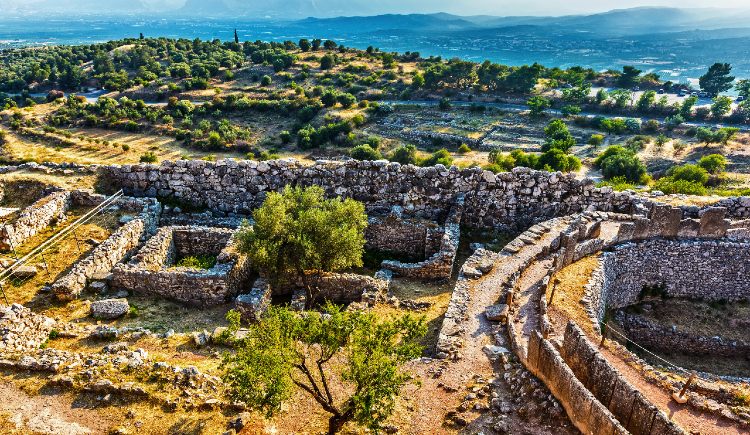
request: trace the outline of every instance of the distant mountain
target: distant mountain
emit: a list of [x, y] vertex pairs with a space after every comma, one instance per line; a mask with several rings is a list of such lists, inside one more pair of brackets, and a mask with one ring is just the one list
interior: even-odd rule
[[533, 17], [458, 16], [444, 13], [432, 14], [413, 14], [405, 15], [393, 14], [369, 16], [346, 16], [331, 18], [309, 18], [294, 22], [292, 26], [309, 29], [313, 33], [324, 31], [331, 31], [362, 34], [376, 32], [393, 31], [414, 32], [465, 32], [483, 34], [495, 32], [505, 34], [518, 30], [526, 34], [535, 33], [564, 32], [572, 35], [578, 32], [595, 33], [603, 37], [665, 33], [730, 28], [750, 28], [750, 12], [720, 9], [687, 9], [656, 7], [637, 8], [615, 10], [598, 14], [555, 17]]
[[371, 16], [338, 17], [334, 18], [309, 18], [294, 22], [293, 25], [297, 27], [320, 29], [333, 29], [337, 31], [354, 32], [371, 32], [385, 30], [434, 31], [454, 31], [480, 28], [481, 26], [465, 18], [444, 13], [435, 14], [411, 14], [407, 15], [391, 14]]

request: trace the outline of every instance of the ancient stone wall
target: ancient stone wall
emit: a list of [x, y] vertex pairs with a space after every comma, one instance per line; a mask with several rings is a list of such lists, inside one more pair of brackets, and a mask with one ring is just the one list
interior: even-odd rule
[[54, 222], [61, 221], [66, 218], [65, 214], [71, 205], [71, 193], [67, 191], [57, 191], [37, 201], [33, 204], [22, 211], [20, 213], [16, 219], [0, 227], [0, 250], [9, 251], [17, 248], [26, 240], [49, 226]]
[[579, 327], [570, 321], [566, 329], [563, 343], [560, 353], [562, 358], [578, 380], [595, 396], [599, 403], [607, 407], [616, 418], [625, 425], [628, 432], [634, 435], [660, 435], [683, 434], [684, 432], [672, 422], [652, 404], [613, 367], [609, 363], [589, 341]]
[[368, 226], [365, 231], [366, 248], [386, 253], [392, 253], [411, 258], [422, 260], [430, 257], [438, 251], [442, 240], [442, 228], [433, 222], [417, 219], [405, 219], [393, 214], [383, 217], [369, 217]]
[[222, 228], [213, 228], [209, 231], [205, 231], [205, 227], [185, 226], [180, 227], [173, 227], [172, 233], [174, 241], [176, 259], [189, 256], [212, 255], [216, 255], [224, 249], [230, 240], [234, 232], [233, 230]]
[[455, 204], [450, 211], [444, 225], [441, 237], [440, 250], [422, 262], [414, 263], [405, 263], [394, 260], [385, 260], [381, 265], [382, 268], [392, 271], [395, 275], [421, 279], [450, 279], [460, 240], [460, 228], [464, 206], [464, 197], [462, 193], [455, 199]]
[[[542, 338], [540, 332], [533, 332], [530, 338], [527, 361], [525, 365], [529, 371], [542, 380], [563, 406], [572, 422], [584, 434], [603, 434], [624, 435], [629, 433], [617, 419], [613, 413], [609, 411], [575, 375], [549, 340]], [[665, 435], [672, 435], [667, 432], [654, 432], [654, 434]]]
[[[138, 217], [128, 222], [117, 230], [81, 260], [75, 263], [71, 270], [55, 282], [52, 286], [52, 291], [59, 300], [68, 300], [76, 298], [86, 287], [90, 279], [108, 274], [116, 264], [133, 254], [135, 250], [146, 237], [155, 232], [161, 210], [161, 206], [158, 201], [151, 199], [134, 198], [122, 197], [114, 204], [125, 210], [139, 211]], [[74, 192], [76, 201], [93, 200], [96, 196], [79, 192]], [[99, 196], [100, 202], [105, 198]]]
[[[221, 228], [189, 227], [162, 227], [127, 264], [119, 264], [114, 268], [112, 284], [114, 288], [150, 295], [154, 294], [198, 307], [224, 303], [246, 290], [252, 270], [248, 257], [237, 254], [231, 245], [232, 230]], [[201, 270], [183, 267], [171, 267], [179, 254], [190, 255], [218, 254], [216, 264], [208, 270]], [[219, 241], [224, 241], [224, 246], [219, 245]]]
[[682, 350], [693, 355], [716, 355], [728, 357], [737, 357], [750, 358], [750, 342], [725, 338], [721, 336], [720, 331], [711, 336], [698, 335], [687, 331], [683, 331], [677, 328], [667, 327], [642, 316], [619, 312], [615, 314], [615, 319], [622, 328], [628, 338], [653, 351], [660, 351], [672, 353]]
[[638, 242], [621, 244], [615, 247], [613, 251], [604, 253], [602, 257], [604, 271], [603, 290], [609, 308], [617, 309], [636, 303], [644, 287], [665, 286], [666, 295], [673, 297], [695, 298], [709, 300], [727, 300], [732, 301], [750, 299], [750, 282], [746, 279], [750, 271], [750, 262], [746, 261], [750, 252], [750, 243], [737, 241], [715, 240], [674, 240], [655, 239]]
[[577, 180], [573, 175], [535, 171], [518, 167], [512, 172], [496, 174], [476, 168], [461, 169], [439, 165], [424, 168], [381, 161], [318, 162], [312, 166], [305, 166], [294, 160], [281, 160], [265, 162], [223, 160], [215, 162], [181, 160], [174, 162], [166, 162], [159, 166], [145, 164], [101, 167], [101, 175], [114, 188], [122, 187], [128, 193], [137, 196], [170, 197], [219, 212], [246, 214], [261, 204], [267, 192], [280, 190], [287, 185], [321, 185], [331, 195], [350, 197], [365, 203], [368, 209], [388, 209], [398, 205], [411, 215], [434, 220], [446, 215], [459, 193], [465, 194], [466, 202], [464, 224], [471, 227], [493, 227], [497, 225], [517, 225], [556, 216], [569, 214], [589, 209], [631, 211], [635, 203], [642, 201], [625, 192], [614, 192], [609, 188], [596, 188], [591, 180]]

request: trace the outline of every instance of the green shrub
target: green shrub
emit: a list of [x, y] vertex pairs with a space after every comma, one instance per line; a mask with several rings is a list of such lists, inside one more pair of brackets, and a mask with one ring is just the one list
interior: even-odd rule
[[150, 151], [148, 151], [141, 155], [139, 161], [142, 163], [153, 163], [157, 162], [158, 159], [155, 153]]
[[449, 167], [452, 165], [453, 159], [449, 152], [443, 148], [433, 153], [432, 155], [421, 162], [421, 166], [434, 166], [438, 164], [442, 164], [444, 166]]
[[604, 135], [600, 134], [592, 134], [588, 141], [588, 144], [593, 146], [596, 147], [602, 144], [604, 144], [603, 143], [605, 139]]
[[360, 160], [367, 160], [371, 161], [383, 159], [380, 152], [373, 148], [368, 144], [363, 144], [353, 148], [350, 152], [350, 156], [355, 159]]
[[631, 190], [636, 187], [631, 183], [624, 177], [618, 176], [605, 181], [603, 181], [597, 184], [597, 187], [610, 187], [616, 191]]
[[205, 255], [200, 255], [196, 256], [191, 256], [185, 257], [179, 260], [175, 265], [177, 267], [184, 267], [198, 269], [203, 269], [207, 270], [212, 268], [216, 264], [217, 256]]
[[130, 146], [127, 144], [122, 144], [121, 147], [122, 150], [126, 152], [130, 150]]
[[690, 164], [686, 164], [681, 166], [672, 167], [667, 173], [668, 176], [675, 180], [687, 181], [688, 182], [697, 183], [701, 185], [705, 185], [709, 178], [708, 172], [703, 168], [697, 165]]
[[702, 157], [697, 164], [697, 165], [705, 170], [710, 174], [719, 174], [723, 172], [726, 168], [727, 163], [727, 159], [723, 156], [719, 154], [710, 154]]
[[661, 191], [666, 194], [678, 194], [701, 195], [705, 195], [707, 191], [704, 185], [698, 183], [685, 180], [676, 180], [671, 177], [664, 177], [655, 183], [653, 189]]
[[393, 162], [397, 162], [403, 164], [417, 164], [417, 159], [416, 154], [417, 150], [415, 146], [411, 144], [403, 145], [392, 152], [388, 159]]
[[268, 86], [272, 84], [272, 78], [268, 75], [264, 75], [261, 79], [261, 80], [260, 84], [263, 86]]
[[581, 168], [581, 163], [578, 158], [559, 149], [553, 148], [546, 152], [542, 153], [539, 157], [537, 165], [537, 169], [552, 171], [572, 172], [577, 171]]
[[646, 167], [632, 150], [618, 145], [609, 147], [598, 156], [594, 162], [594, 166], [601, 169], [603, 176], [607, 181], [618, 177], [624, 178], [628, 183], [643, 183], [646, 179]]
[[467, 144], [463, 143], [458, 149], [457, 152], [460, 154], [465, 154], [471, 152], [472, 150]]

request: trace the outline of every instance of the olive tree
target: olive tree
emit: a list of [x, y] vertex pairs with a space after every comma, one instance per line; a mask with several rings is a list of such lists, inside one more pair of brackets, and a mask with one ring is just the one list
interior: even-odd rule
[[396, 398], [412, 377], [400, 369], [402, 364], [421, 355], [423, 349], [419, 342], [426, 332], [424, 317], [417, 319], [410, 316], [379, 321], [374, 313], [361, 311], [344, 311], [333, 304], [324, 306], [323, 312], [296, 313], [285, 307], [270, 307], [259, 323], [250, 326], [247, 336], [240, 342], [236, 353], [226, 355], [223, 362], [225, 371], [223, 377], [229, 386], [230, 397], [266, 413], [269, 417], [279, 412], [283, 403], [291, 398], [297, 387], [307, 393], [329, 414], [329, 434], [338, 433], [348, 421], [377, 430], [393, 412]]
[[364, 232], [367, 225], [367, 217], [362, 203], [351, 199], [326, 199], [322, 188], [315, 186], [304, 188], [287, 186], [281, 193], [273, 192], [268, 194], [263, 204], [253, 213], [254, 225], [243, 225], [237, 235], [239, 251], [248, 255], [249, 259], [275, 284], [285, 281], [295, 284], [301, 281], [306, 293], [306, 308], [310, 308], [318, 295], [318, 285], [323, 274], [348, 268], [361, 266], [365, 241]]

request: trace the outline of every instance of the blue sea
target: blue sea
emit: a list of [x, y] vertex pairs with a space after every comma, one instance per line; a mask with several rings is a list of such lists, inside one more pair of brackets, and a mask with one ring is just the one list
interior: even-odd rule
[[129, 37], [138, 37], [141, 32], [148, 37], [192, 38], [232, 40], [236, 28], [241, 40], [296, 41], [302, 38], [329, 38], [347, 46], [363, 49], [371, 45], [386, 51], [406, 52], [415, 51], [424, 56], [434, 55], [449, 58], [456, 57], [480, 62], [486, 60], [512, 65], [520, 65], [538, 62], [546, 66], [568, 67], [579, 65], [597, 70], [618, 69], [625, 65], [634, 65], [645, 72], [656, 72], [665, 80], [685, 82], [701, 75], [711, 63], [719, 61], [733, 63], [737, 77], [750, 77], [750, 39], [742, 38], [715, 40], [670, 40], [669, 36], [640, 38], [636, 37], [600, 38], [569, 34], [518, 33], [485, 31], [480, 33], [422, 33], [400, 30], [357, 33], [321, 26], [306, 27], [294, 22], [248, 20], [177, 18], [164, 19], [137, 17], [93, 17], [73, 19], [25, 18], [0, 18], [0, 49], [25, 46], [41, 46], [55, 44], [88, 44]]

